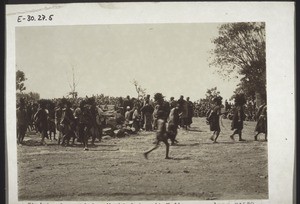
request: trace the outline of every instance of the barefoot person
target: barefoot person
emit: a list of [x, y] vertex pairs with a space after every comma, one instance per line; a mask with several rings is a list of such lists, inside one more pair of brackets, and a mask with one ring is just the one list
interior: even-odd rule
[[45, 140], [45, 138], [49, 138], [48, 135], [47, 130], [48, 132], [48, 122], [47, 117], [48, 119], [48, 114], [46, 110], [46, 101], [42, 99], [39, 102], [39, 109], [35, 115], [34, 118], [36, 122], [35, 122], [37, 127], [37, 131], [41, 134], [42, 137], [41, 142], [42, 145], [46, 145]]
[[148, 154], [153, 151], [159, 147], [160, 142], [162, 142], [165, 144], [166, 148], [166, 154], [165, 159], [170, 159], [169, 154], [169, 148], [168, 137], [166, 133], [166, 124], [164, 119], [164, 112], [160, 110], [157, 114], [157, 126], [156, 139], [155, 146], [149, 150], [144, 153], [144, 156], [147, 160], [148, 158]]
[[233, 117], [231, 127], [232, 130], [234, 130], [233, 134], [229, 137], [233, 140], [234, 140], [234, 135], [237, 134], [239, 135], [239, 141], [245, 141], [242, 137], [243, 121], [244, 121], [246, 116], [244, 112], [244, 107], [243, 107], [246, 102], [246, 100], [244, 94], [236, 94], [235, 99], [235, 106], [233, 112]]
[[17, 110], [17, 143], [20, 145], [22, 145], [26, 132], [27, 128], [27, 113], [25, 107], [25, 102], [24, 98], [22, 98], [20, 99], [19, 108]]
[[[220, 127], [219, 117], [221, 114], [222, 97], [220, 96], [218, 96], [213, 99], [213, 105], [209, 114], [208, 119], [207, 119], [210, 126], [210, 130], [213, 131], [213, 134], [210, 139], [215, 143], [217, 142], [217, 139], [219, 135], [221, 130]], [[213, 137], [216, 136], [215, 138]]]
[[168, 136], [166, 130], [166, 121], [168, 117], [170, 111], [169, 111], [168, 107], [165, 102], [161, 93], [157, 93], [154, 95], [154, 99], [157, 107], [157, 128], [155, 146], [151, 149], [144, 153], [144, 157], [147, 159], [148, 154], [154, 150], [158, 148], [160, 142], [163, 142], [166, 146], [166, 155], [165, 159], [170, 159], [169, 156], [169, 149]]

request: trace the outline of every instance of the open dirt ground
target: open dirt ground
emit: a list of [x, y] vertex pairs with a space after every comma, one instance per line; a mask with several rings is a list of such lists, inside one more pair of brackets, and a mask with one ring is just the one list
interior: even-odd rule
[[104, 201], [113, 200], [190, 200], [257, 199], [268, 199], [268, 183], [267, 142], [263, 142], [264, 136], [260, 135], [260, 141], [253, 141], [255, 122], [245, 122], [243, 133], [245, 142], [232, 142], [229, 137], [231, 133], [229, 120], [222, 120], [225, 128], [221, 126], [222, 131], [216, 145], [209, 140], [211, 133], [203, 118], [194, 118], [191, 131], [179, 130], [177, 139], [180, 143], [176, 146], [170, 146], [170, 152], [171, 160], [164, 159], [165, 153], [165, 148], [163, 144], [156, 150], [149, 154], [149, 159], [145, 160], [142, 153], [152, 147], [155, 136], [155, 132], [144, 132], [123, 138], [108, 138], [96, 143], [96, 146], [84, 151], [81, 145], [77, 144], [73, 147], [66, 147], [58, 146], [55, 141], [46, 140], [47, 146], [39, 146], [40, 139], [36, 134], [31, 134], [25, 138], [25, 145], [18, 147], [18, 166], [19, 200], [100, 200]]

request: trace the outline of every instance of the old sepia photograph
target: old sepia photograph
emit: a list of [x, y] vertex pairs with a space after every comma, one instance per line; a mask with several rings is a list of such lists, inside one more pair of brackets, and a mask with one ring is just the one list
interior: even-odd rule
[[[268, 33], [266, 21], [255, 21], [207, 22], [117, 23], [58, 25], [35, 25], [17, 26], [14, 31], [15, 46], [14, 67], [15, 85], [14, 89], [15, 99], [10, 101], [15, 107], [15, 136], [10, 135], [14, 140], [16, 159], [17, 183], [17, 201], [177, 201], [268, 200], [270, 196], [269, 169], [269, 147], [272, 134], [269, 139], [269, 116], [267, 107], [271, 102], [269, 93], [270, 87], [266, 44]], [[58, 15], [38, 12], [26, 15], [21, 13], [16, 15], [18, 21], [55, 21]]]

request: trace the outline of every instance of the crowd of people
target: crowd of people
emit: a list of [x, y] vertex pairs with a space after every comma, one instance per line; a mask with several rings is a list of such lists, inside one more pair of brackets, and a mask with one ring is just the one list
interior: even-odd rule
[[[194, 103], [194, 116], [197, 117], [206, 117], [207, 112], [210, 110], [213, 105], [214, 104], [210, 101], [206, 99], [201, 99], [195, 102]], [[256, 114], [258, 110], [258, 109], [256, 106], [256, 105], [255, 101], [249, 100], [242, 106], [244, 107], [245, 119], [247, 121], [257, 121]], [[229, 111], [232, 110], [233, 105], [234, 107], [234, 102], [228, 102], [228, 100], [225, 100], [225, 104], [220, 106], [225, 110], [226, 114], [223, 115], [223, 118], [227, 118], [231, 120], [232, 120], [233, 114], [233, 113]]]
[[[243, 123], [248, 116], [245, 113], [245, 107], [250, 107], [243, 94], [236, 94], [234, 104], [229, 104], [226, 100], [224, 105], [222, 105], [222, 97], [218, 96], [213, 99], [211, 103], [200, 101], [199, 104], [191, 102], [189, 97], [180, 96], [177, 101], [173, 96], [167, 101], [161, 93], [156, 93], [152, 100], [149, 95], [142, 99], [131, 98], [128, 95], [125, 99], [121, 98], [88, 97], [75, 99], [69, 99], [63, 98], [59, 99], [47, 100], [41, 99], [36, 103], [27, 101], [22, 97], [17, 104], [17, 144], [22, 145], [27, 131], [36, 131], [41, 137], [41, 144], [46, 145], [45, 138], [57, 140], [59, 145], [67, 146], [76, 141], [82, 143], [84, 150], [88, 150], [88, 141], [90, 137], [92, 147], [96, 139], [101, 140], [104, 130], [107, 126], [109, 118], [114, 118], [115, 125], [110, 127], [110, 132], [114, 135], [135, 134], [141, 130], [146, 131], [156, 131], [156, 141], [154, 147], [144, 153], [146, 159], [149, 153], [158, 148], [159, 143], [162, 142], [166, 145], [166, 159], [169, 158], [169, 139], [174, 146], [178, 142], [176, 138], [178, 129], [180, 128], [188, 130], [193, 122], [192, 119], [195, 116], [205, 116], [208, 125], [213, 133], [210, 139], [216, 143], [221, 130], [220, 125], [220, 117], [229, 117], [232, 121], [232, 128], [233, 132], [230, 138], [234, 141], [234, 135], [238, 134], [239, 141], [243, 141], [242, 135]], [[267, 141], [267, 107], [264, 99], [263, 105], [258, 108], [257, 114], [253, 114], [257, 120], [255, 140], [257, 140], [257, 135], [261, 133], [265, 133], [265, 138]], [[113, 102], [114, 104], [114, 110], [109, 112], [107, 106]]]

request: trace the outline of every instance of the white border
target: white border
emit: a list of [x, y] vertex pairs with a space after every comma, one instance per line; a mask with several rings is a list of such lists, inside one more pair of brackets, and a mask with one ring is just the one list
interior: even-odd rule
[[[224, 22], [266, 22], [267, 73], [268, 111], [269, 139], [268, 145], [269, 179], [269, 200], [250, 201], [254, 203], [264, 203], [279, 204], [292, 203], [293, 195], [295, 131], [295, 91], [294, 70], [295, 66], [294, 37], [294, 3], [290, 2], [254, 2], [220, 2], [214, 3], [200, 2], [173, 3], [85, 3], [79, 4], [7, 5], [6, 10], [6, 38], [7, 57], [6, 62], [6, 132], [8, 163], [8, 181], [9, 203], [29, 203], [27, 202], [17, 202], [18, 195], [17, 184], [16, 126], [15, 79], [15, 27], [19, 26], [70, 25], [115, 24], [173, 23], [201, 23]], [[17, 16], [38, 13], [42, 13], [46, 15], [55, 14], [52, 22], [17, 22]], [[223, 203], [220, 201], [197, 201], [197, 203]], [[193, 203], [196, 201], [179, 201], [183, 203]], [[63, 203], [61, 202], [41, 202], [45, 203]], [[149, 200], [142, 203], [154, 203]], [[83, 203], [81, 202], [63, 202], [67, 203]], [[240, 203], [235, 201], [225, 203]]]

